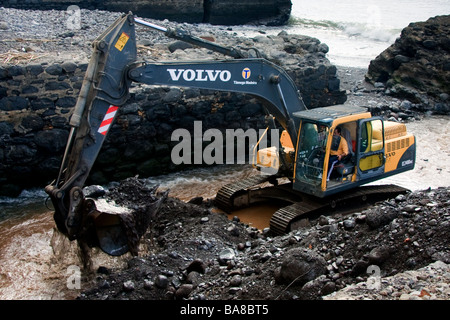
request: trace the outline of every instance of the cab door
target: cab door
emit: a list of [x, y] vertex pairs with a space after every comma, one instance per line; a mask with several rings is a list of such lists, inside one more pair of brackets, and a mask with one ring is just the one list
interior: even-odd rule
[[384, 124], [381, 117], [374, 117], [367, 119], [362, 119], [358, 121], [358, 131], [357, 150], [356, 154], [357, 158], [357, 174], [358, 180], [363, 180], [384, 174], [385, 168], [385, 147], [384, 128]]

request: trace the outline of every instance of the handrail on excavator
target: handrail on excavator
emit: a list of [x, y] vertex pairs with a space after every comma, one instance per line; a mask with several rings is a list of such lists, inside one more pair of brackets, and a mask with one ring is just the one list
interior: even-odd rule
[[179, 40], [195, 45], [218, 52], [219, 53], [230, 56], [234, 58], [244, 58], [245, 56], [243, 53], [235, 48], [230, 48], [218, 45], [210, 41], [205, 40], [201, 38], [193, 36], [182, 30], [178, 28], [174, 29], [170, 28], [166, 28], [143, 20], [135, 17], [134, 21], [138, 24], [164, 33], [167, 37]]

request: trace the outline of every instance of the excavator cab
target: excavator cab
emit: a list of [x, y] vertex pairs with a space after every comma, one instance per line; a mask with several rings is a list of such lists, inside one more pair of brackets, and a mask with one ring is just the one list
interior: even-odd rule
[[[365, 108], [341, 105], [302, 111], [295, 113], [296, 117], [300, 119], [300, 126], [294, 173], [294, 181], [293, 188], [298, 191], [323, 198], [330, 195], [395, 174], [412, 169], [415, 161], [415, 152], [414, 135], [407, 134], [405, 125], [384, 120], [380, 117], [373, 117]], [[340, 160], [330, 160], [330, 155], [336, 136], [332, 134], [339, 127], [341, 132], [339, 139], [345, 139], [348, 151], [347, 155]], [[398, 145], [396, 153], [386, 153], [387, 146], [391, 151], [393, 145]], [[385, 135], [387, 129], [394, 134]]]

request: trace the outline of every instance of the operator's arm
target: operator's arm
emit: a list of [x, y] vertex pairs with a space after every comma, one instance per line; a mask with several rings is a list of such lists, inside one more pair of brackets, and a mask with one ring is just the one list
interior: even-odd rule
[[337, 157], [338, 155], [338, 160], [340, 160], [345, 157], [349, 153], [348, 146], [347, 142], [344, 137], [341, 136], [339, 147], [337, 151], [336, 152]]
[[339, 146], [337, 150], [332, 150], [330, 151], [330, 155], [334, 155], [338, 156], [339, 160], [349, 154], [349, 151], [347, 142], [344, 137], [340, 136], [340, 141]]

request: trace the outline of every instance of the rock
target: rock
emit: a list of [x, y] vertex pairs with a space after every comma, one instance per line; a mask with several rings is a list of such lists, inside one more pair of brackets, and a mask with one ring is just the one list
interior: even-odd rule
[[154, 282], [150, 281], [149, 279], [145, 279], [144, 282], [144, 289], [147, 290], [152, 290], [154, 285]]
[[190, 271], [192, 272], [189, 272], [186, 278], [186, 282], [189, 284], [191, 284], [196, 287], [201, 281], [201, 275], [200, 273], [195, 271]]
[[83, 190], [84, 196], [90, 198], [98, 198], [104, 196], [106, 193], [106, 191], [104, 187], [99, 185], [93, 185], [83, 188]]
[[3, 21], [0, 21], [0, 30], [8, 30], [9, 28], [8, 23]]
[[318, 277], [326, 272], [326, 260], [313, 251], [311, 250], [300, 248], [295, 248], [286, 252], [280, 267], [278, 276], [275, 279], [278, 283], [302, 285]]
[[404, 207], [403, 206], [403, 210], [409, 213], [413, 213], [416, 212], [416, 211], [419, 207], [417, 205], [413, 204], [409, 204]]
[[[326, 275], [322, 275], [304, 284], [300, 290], [298, 298], [302, 300], [315, 300], [321, 295], [323, 290], [326, 285], [327, 281]], [[327, 290], [327, 288], [324, 289]]]
[[330, 294], [336, 290], [336, 284], [334, 282], [328, 281], [322, 288], [320, 294], [322, 295], [326, 295]]
[[345, 229], [349, 230], [354, 228], [356, 224], [356, 223], [355, 219], [347, 219], [343, 221], [343, 225]]
[[321, 215], [318, 220], [318, 224], [322, 226], [329, 225], [330, 223], [329, 218], [325, 216]]
[[192, 261], [186, 269], [186, 273], [187, 271], [189, 273], [194, 271], [199, 273], [204, 274], [206, 269], [206, 265], [203, 261], [199, 259], [194, 259], [196, 260]]
[[390, 255], [389, 250], [388, 248], [382, 246], [372, 249], [371, 251], [366, 257], [369, 263], [370, 264], [381, 265], [384, 261], [388, 259]]
[[209, 218], [207, 217], [202, 217], [200, 220], [201, 223], [204, 224], [202, 223], [207, 223], [209, 220]]
[[38, 132], [35, 137], [35, 141], [38, 146], [46, 150], [51, 153], [56, 153], [64, 150], [66, 145], [69, 133], [65, 130], [59, 129], [55, 129], [51, 130], [42, 131]]
[[399, 215], [396, 211], [376, 210], [368, 210], [366, 214], [366, 224], [373, 229], [375, 229], [387, 224], [388, 224]]
[[63, 68], [58, 64], [53, 64], [45, 69], [45, 72], [51, 75], [61, 75], [63, 72]]
[[233, 225], [229, 227], [228, 228], [227, 230], [230, 234], [231, 235], [236, 237], [239, 236], [239, 232], [240, 232], [238, 228], [234, 225]]
[[[450, 30], [450, 15], [444, 15], [431, 18], [424, 22], [412, 23], [402, 30], [400, 38], [392, 45], [371, 61], [366, 76], [366, 80], [372, 83], [383, 82], [391, 95], [400, 98], [405, 98], [414, 103], [421, 103], [430, 105], [439, 114], [448, 114], [450, 110], [447, 103], [437, 104], [442, 94], [450, 94], [449, 86], [450, 76], [444, 67], [450, 58], [450, 52], [446, 45]], [[438, 79], [433, 82], [429, 79]]]
[[230, 286], [235, 287], [237, 287], [241, 285], [242, 281], [242, 277], [239, 275], [234, 275], [230, 281]]
[[[44, 122], [41, 117], [37, 116], [28, 116], [22, 119], [22, 125], [25, 129], [29, 129], [33, 131], [37, 131], [42, 129], [44, 126]], [[1, 134], [1, 128], [0, 130], [0, 136]]]
[[74, 72], [77, 68], [77, 64], [73, 63], [74, 62], [67, 61], [62, 64], [61, 67], [66, 73]]
[[226, 265], [227, 263], [235, 258], [235, 253], [233, 249], [229, 248], [222, 250], [219, 254], [218, 260], [221, 266], [222, 265]]
[[123, 290], [127, 292], [130, 292], [134, 290], [135, 289], [135, 285], [133, 281], [130, 280], [123, 283]]
[[178, 299], [184, 299], [188, 297], [191, 293], [193, 291], [194, 287], [192, 284], [183, 284], [176, 290], [175, 295], [175, 297]]
[[162, 275], [158, 275], [155, 279], [154, 284], [159, 288], [164, 289], [168, 286], [169, 282], [168, 278], [166, 276]]
[[0, 99], [0, 111], [9, 111], [26, 109], [28, 107], [29, 101], [26, 99], [22, 97], [18, 96], [8, 96], [10, 97], [5, 97]]
[[353, 266], [351, 270], [351, 274], [354, 276], [361, 274], [366, 272], [368, 267], [370, 264], [368, 261], [364, 260], [358, 260]]

